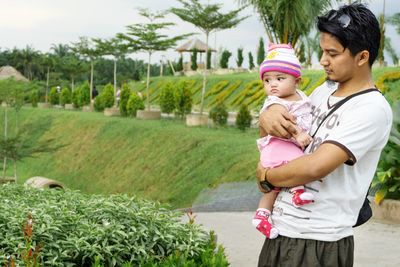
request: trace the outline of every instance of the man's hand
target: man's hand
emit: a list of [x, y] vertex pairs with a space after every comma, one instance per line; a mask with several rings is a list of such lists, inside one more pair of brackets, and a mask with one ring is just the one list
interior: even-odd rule
[[265, 130], [266, 133], [273, 136], [289, 139], [294, 135], [298, 133], [295, 126], [296, 120], [287, 110], [283, 105], [275, 104], [270, 106], [267, 110], [262, 113], [259, 118], [259, 124], [261, 128]]

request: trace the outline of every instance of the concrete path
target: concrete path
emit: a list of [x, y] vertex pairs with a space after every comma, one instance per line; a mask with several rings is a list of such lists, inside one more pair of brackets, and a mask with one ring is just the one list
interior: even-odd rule
[[[263, 236], [255, 230], [251, 224], [251, 219], [254, 212], [198, 212], [195, 221], [197, 223], [203, 225], [206, 230], [214, 230], [218, 237], [218, 243], [224, 246], [230, 263], [232, 267], [252, 267], [257, 266], [258, 256], [264, 240]], [[355, 267], [396, 267], [400, 266], [400, 224], [392, 224], [374, 219], [362, 226], [355, 228]]]

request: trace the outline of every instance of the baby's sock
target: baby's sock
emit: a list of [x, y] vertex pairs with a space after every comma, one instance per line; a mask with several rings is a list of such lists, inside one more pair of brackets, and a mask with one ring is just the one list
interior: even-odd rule
[[271, 213], [268, 209], [262, 208], [258, 208], [254, 217], [253, 218], [252, 223], [257, 230], [258, 230], [268, 238], [273, 239], [277, 237], [279, 233], [278, 229], [274, 227], [273, 226], [268, 220]]

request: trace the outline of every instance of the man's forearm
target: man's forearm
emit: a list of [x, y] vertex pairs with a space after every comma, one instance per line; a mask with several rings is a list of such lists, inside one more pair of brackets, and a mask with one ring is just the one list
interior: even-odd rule
[[329, 144], [322, 144], [313, 154], [305, 155], [277, 168], [269, 169], [266, 173], [267, 180], [276, 187], [291, 187], [304, 184], [321, 179], [330, 173], [343, 163], [349, 158], [345, 151], [335, 145]]

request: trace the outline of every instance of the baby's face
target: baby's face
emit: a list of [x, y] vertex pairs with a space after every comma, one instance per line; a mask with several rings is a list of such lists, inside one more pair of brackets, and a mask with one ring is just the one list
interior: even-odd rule
[[264, 90], [268, 96], [276, 96], [281, 98], [290, 96], [291, 95], [296, 94], [296, 87], [299, 83], [299, 79], [291, 75], [285, 73], [273, 71], [274, 72], [268, 72], [264, 73], [263, 78]]

